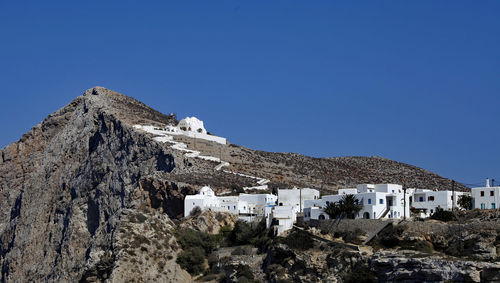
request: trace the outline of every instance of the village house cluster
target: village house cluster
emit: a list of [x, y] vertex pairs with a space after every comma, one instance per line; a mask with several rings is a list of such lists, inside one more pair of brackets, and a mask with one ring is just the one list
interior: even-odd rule
[[[340, 189], [337, 194], [320, 196], [319, 190], [309, 188], [277, 189], [277, 195], [267, 193], [257, 194], [240, 193], [236, 196], [216, 196], [213, 190], [205, 185], [196, 195], [187, 195], [184, 204], [184, 215], [188, 216], [197, 206], [202, 210], [231, 213], [246, 221], [258, 221], [265, 217], [267, 227], [273, 226], [278, 235], [292, 228], [299, 214], [305, 221], [329, 219], [329, 215], [325, 210], [331, 204], [341, 204], [346, 196], [354, 196], [355, 205], [361, 208], [350, 217], [369, 219], [400, 219], [410, 217], [410, 212], [414, 215], [427, 218], [439, 209], [448, 210], [459, 208], [458, 201], [462, 196], [467, 195], [472, 197], [471, 209], [497, 209], [500, 205], [500, 186], [492, 186], [487, 178], [485, 187], [472, 188], [470, 193], [446, 190], [436, 190], [409, 188], [404, 189], [402, 185], [394, 184], [360, 184], [353, 188]], [[214, 157], [214, 147], [228, 144], [225, 138], [212, 135], [205, 129], [203, 121], [195, 117], [188, 117], [181, 120], [178, 125], [161, 127], [136, 125], [135, 127], [154, 135], [156, 141], [172, 144], [172, 148], [185, 152], [186, 157], [197, 158], [212, 161], [219, 163], [214, 169], [229, 174], [234, 174], [255, 180], [257, 186], [242, 189], [247, 189], [267, 191], [268, 180], [222, 169], [231, 165], [220, 157]], [[203, 150], [207, 155], [201, 155]]]
[[471, 193], [445, 190], [439, 191], [409, 188], [405, 190], [402, 185], [394, 184], [361, 184], [353, 188], [340, 189], [337, 194], [320, 196], [319, 190], [308, 188], [278, 189], [276, 194], [250, 194], [242, 193], [237, 196], [216, 196], [213, 190], [209, 187], [203, 187], [198, 194], [186, 196], [184, 213], [187, 217], [194, 208], [198, 207], [202, 210], [207, 210], [237, 214], [241, 220], [254, 221], [265, 218], [267, 227], [274, 226], [278, 235], [292, 228], [299, 214], [305, 221], [329, 219], [329, 215], [324, 210], [332, 203], [340, 203], [346, 195], [353, 195], [361, 209], [353, 218], [376, 219], [400, 219], [410, 217], [410, 209], [422, 217], [428, 217], [439, 209], [448, 210], [459, 209], [458, 201], [462, 195], [472, 195], [472, 208], [485, 209], [494, 209], [500, 206], [500, 187], [491, 186], [488, 179], [485, 187], [472, 188]]

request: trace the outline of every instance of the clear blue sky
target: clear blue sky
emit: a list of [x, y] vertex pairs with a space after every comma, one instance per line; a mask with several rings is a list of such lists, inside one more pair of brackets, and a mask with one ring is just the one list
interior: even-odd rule
[[500, 1], [167, 1], [5, 1], [0, 1], [0, 41], [1, 127], [0, 148], [15, 141], [25, 132], [88, 88], [99, 85], [130, 95], [165, 113], [176, 112], [180, 118], [192, 114], [204, 120], [209, 131], [228, 138], [231, 142], [260, 150], [295, 152], [321, 157], [358, 155], [365, 156], [381, 156], [419, 166], [466, 183], [480, 182], [487, 177], [500, 179]]

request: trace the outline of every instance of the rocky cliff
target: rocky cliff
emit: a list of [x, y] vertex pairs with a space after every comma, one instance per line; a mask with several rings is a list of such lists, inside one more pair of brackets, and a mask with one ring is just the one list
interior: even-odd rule
[[[0, 281], [91, 281], [107, 279], [111, 281], [189, 281], [191, 277], [174, 263], [177, 253], [175, 239], [170, 230], [175, 226], [170, 220], [182, 216], [184, 195], [193, 193], [202, 185], [208, 184], [220, 191], [255, 182], [250, 178], [214, 170], [215, 162], [186, 157], [183, 153], [153, 139], [151, 135], [133, 128], [135, 124], [162, 126], [178, 124], [174, 115], [164, 115], [129, 97], [100, 87], [96, 87], [87, 91], [62, 109], [50, 115], [21, 138], [0, 151]], [[449, 180], [415, 167], [379, 158], [343, 158], [323, 159], [311, 158], [300, 155], [259, 152], [229, 144], [223, 150], [231, 165], [231, 170], [270, 179], [273, 186], [289, 187], [294, 185], [315, 187], [329, 192], [343, 185], [367, 182], [392, 182], [425, 187], [445, 187]], [[137, 270], [145, 273], [138, 278]]]

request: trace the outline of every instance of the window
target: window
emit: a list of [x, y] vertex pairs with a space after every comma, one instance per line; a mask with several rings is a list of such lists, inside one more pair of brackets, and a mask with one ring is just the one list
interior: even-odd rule
[[481, 209], [485, 209], [485, 204], [483, 203], [481, 203], [480, 207], [481, 205]]
[[236, 209], [236, 206], [234, 206], [234, 209]]
[[392, 193], [395, 193], [395, 190], [392, 190]]
[[453, 196], [452, 194], [451, 199], [453, 202]]
[[428, 201], [434, 201], [434, 196], [429, 196], [428, 199]]
[[430, 211], [432, 215], [433, 211], [434, 212], [432, 208]]
[[424, 197], [422, 196], [419, 197], [419, 202], [424, 202]]
[[490, 191], [490, 196], [494, 196], [494, 191]]
[[326, 202], [326, 206], [329, 206], [329, 203], [331, 202], [327, 201]]
[[481, 191], [480, 194], [481, 197], [484, 197], [485, 193], [484, 195], [484, 191]]
[[495, 203], [491, 203], [491, 208], [494, 209], [496, 208], [496, 204]]
[[379, 202], [380, 204], [384, 204], [384, 200], [383, 199], [379, 199]]
[[371, 204], [371, 199], [366, 200], [369, 201], [366, 203]]

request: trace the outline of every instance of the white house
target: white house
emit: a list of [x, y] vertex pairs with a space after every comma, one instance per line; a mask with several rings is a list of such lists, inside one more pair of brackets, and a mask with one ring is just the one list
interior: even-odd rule
[[221, 211], [226, 211], [233, 214], [245, 214], [249, 213], [249, 210], [248, 203], [245, 201], [240, 200], [238, 196], [225, 196], [223, 197], [217, 197], [219, 200], [219, 206], [221, 207]]
[[197, 195], [186, 195], [184, 202], [184, 216], [188, 216], [193, 209], [197, 206], [204, 210], [212, 210], [216, 211], [220, 208], [219, 199], [215, 195], [215, 194], [211, 188], [207, 186], [201, 188]]
[[205, 128], [204, 127], [204, 122], [195, 117], [186, 117], [179, 122], [178, 127], [179, 129], [183, 131], [194, 132], [203, 134], [207, 134], [207, 132]]
[[301, 212], [304, 207], [305, 200], [314, 200], [319, 199], [320, 193], [318, 190], [309, 188], [303, 188], [301, 189], [295, 188], [291, 189], [278, 189], [278, 206], [295, 206], [297, 212]]
[[327, 195], [317, 200], [306, 200], [304, 204], [304, 220], [317, 219], [328, 219], [328, 215], [322, 209], [326, 207], [331, 203], [336, 202], [340, 202], [345, 195], [355, 195], [358, 202], [363, 207], [354, 218], [376, 219], [385, 218], [402, 218], [405, 216], [410, 217], [409, 202], [409, 193], [404, 193], [401, 185], [393, 184], [361, 184], [355, 188], [343, 189], [339, 190], [338, 194], [334, 195]]
[[473, 206], [473, 208], [484, 209], [495, 209], [500, 207], [500, 186], [493, 186], [495, 187], [490, 186], [490, 182], [487, 178], [485, 187], [480, 187], [472, 188], [471, 191]]
[[277, 198], [277, 196], [270, 194], [241, 194], [238, 196], [216, 196], [212, 189], [207, 186], [200, 189], [200, 191], [195, 195], [186, 195], [184, 202], [184, 216], [188, 216], [195, 207], [197, 206], [204, 210], [227, 212], [239, 215], [243, 220], [251, 221], [255, 219], [255, 216], [264, 216], [264, 208], [269, 205], [275, 205]]
[[296, 206], [278, 206], [272, 205], [274, 206], [269, 206], [265, 207], [265, 213], [267, 229], [274, 225], [275, 229], [276, 235], [280, 235], [284, 232], [293, 228], [293, 226], [296, 221], [297, 215]]
[[411, 200], [411, 207], [421, 210], [422, 216], [427, 217], [435, 212], [438, 207], [445, 210], [452, 210], [454, 207], [458, 209], [460, 208], [457, 203], [458, 199], [463, 195], [469, 194], [464, 192], [442, 191], [437, 191], [422, 189], [414, 189]]
[[246, 213], [254, 215], [264, 215], [264, 208], [269, 205], [275, 205], [277, 198], [275, 195], [269, 194], [246, 194], [242, 193], [240, 194], [239, 195], [239, 200], [244, 202], [248, 204], [248, 212], [246, 212]]

